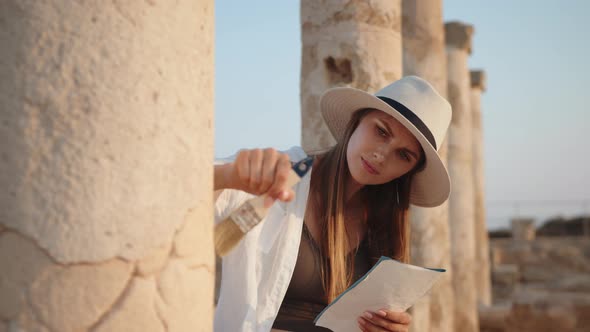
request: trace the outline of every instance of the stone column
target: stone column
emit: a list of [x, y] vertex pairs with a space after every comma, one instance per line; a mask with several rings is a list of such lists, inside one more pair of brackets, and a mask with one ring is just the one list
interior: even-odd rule
[[[412, 264], [429, 267], [439, 267], [447, 270], [443, 278], [439, 280], [428, 296], [414, 306], [412, 310], [413, 322], [410, 329], [415, 332], [426, 331], [453, 332], [454, 304], [450, 250], [450, 238], [448, 221], [448, 202], [440, 206], [435, 208], [424, 208], [412, 206], [410, 211], [411, 225], [411, 244]], [[402, 6], [403, 66], [404, 75], [416, 75], [428, 80], [444, 97], [447, 89], [446, 61], [442, 7], [442, 0], [403, 0]], [[445, 163], [447, 156], [447, 141], [443, 141], [438, 152]]]
[[534, 219], [530, 218], [515, 218], [511, 220], [512, 238], [514, 243], [517, 244], [526, 243], [530, 242], [534, 240], [536, 235], [536, 231], [534, 221]]
[[449, 201], [449, 213], [451, 232], [453, 281], [455, 296], [455, 331], [462, 332], [478, 332], [477, 295], [475, 280], [475, 223], [473, 187], [472, 148], [472, 121], [470, 105], [470, 80], [468, 68], [468, 58], [471, 51], [471, 38], [474, 27], [458, 22], [445, 23], [448, 78], [448, 97], [453, 109], [453, 114], [448, 136], [449, 151], [448, 160], [449, 171], [452, 183], [452, 192]]
[[486, 89], [485, 71], [480, 70], [470, 72], [471, 84], [471, 100], [473, 140], [473, 164], [475, 211], [475, 239], [476, 245], [475, 259], [476, 287], [478, 291], [478, 304], [491, 305], [491, 280], [489, 239], [486, 220], [485, 195], [484, 149], [484, 144], [482, 127], [481, 104], [481, 95]]
[[212, 331], [214, 259], [212, 240], [213, 81], [214, 69], [213, 1], [142, 2], [126, 1], [3, 1], [0, 10], [0, 187], [0, 330], [23, 331]]
[[301, 0], [302, 49], [301, 90], [302, 124], [302, 146], [307, 152], [331, 147], [335, 142], [324, 123], [319, 111], [319, 98], [326, 89], [338, 86], [348, 86], [371, 92], [375, 91], [402, 77], [401, 27], [401, 0], [382, 1], [344, 0]]

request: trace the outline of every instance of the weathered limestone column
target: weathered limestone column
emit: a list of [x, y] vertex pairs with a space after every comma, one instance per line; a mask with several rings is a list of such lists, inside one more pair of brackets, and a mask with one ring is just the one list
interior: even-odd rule
[[455, 299], [455, 331], [462, 332], [472, 332], [479, 331], [477, 311], [477, 293], [475, 281], [475, 222], [473, 189], [472, 146], [472, 119], [470, 105], [470, 80], [468, 68], [468, 58], [471, 51], [471, 38], [474, 27], [458, 22], [445, 23], [448, 78], [448, 97], [453, 109], [453, 113], [448, 136], [449, 151], [448, 158], [449, 171], [452, 183], [452, 192], [449, 201], [449, 213], [451, 231], [453, 280]]
[[0, 8], [0, 189], [0, 330], [23, 331], [212, 331], [214, 258], [212, 241], [213, 81], [213, 1], [141, 2], [66, 1], [48, 0], [44, 1], [2, 1]]
[[[415, 305], [412, 310], [413, 321], [411, 325], [411, 330], [416, 332], [427, 331], [450, 332], [454, 331], [454, 300], [452, 282], [452, 274], [450, 252], [450, 238], [448, 221], [448, 202], [436, 208], [424, 208], [412, 206], [410, 211], [411, 225], [411, 256], [412, 263], [420, 266], [445, 268], [447, 271], [431, 291], [429, 295]], [[404, 75], [416, 75], [428, 80], [444, 97], [447, 89], [447, 75], [442, 8], [442, 0], [403, 0], [402, 6], [403, 66]], [[444, 162], [447, 158], [447, 143], [445, 139], [438, 150]]]
[[401, 28], [401, 0], [367, 2], [362, 0], [301, 0], [302, 49], [301, 88], [302, 122], [302, 147], [307, 151], [323, 149], [332, 146], [335, 142], [324, 123], [319, 112], [319, 98], [326, 89], [337, 86], [347, 86], [373, 92], [400, 78], [402, 73]]
[[486, 90], [486, 81], [485, 72], [481, 70], [470, 71], [471, 85], [471, 100], [473, 140], [473, 164], [475, 211], [475, 260], [476, 286], [478, 293], [478, 303], [484, 305], [491, 305], [491, 279], [489, 239], [486, 220], [485, 195], [484, 149], [483, 131], [482, 130], [483, 125], [481, 111], [481, 94]]
[[530, 242], [534, 240], [536, 235], [536, 231], [534, 221], [534, 219], [530, 218], [515, 218], [511, 220], [512, 238], [513, 242], [517, 244]]

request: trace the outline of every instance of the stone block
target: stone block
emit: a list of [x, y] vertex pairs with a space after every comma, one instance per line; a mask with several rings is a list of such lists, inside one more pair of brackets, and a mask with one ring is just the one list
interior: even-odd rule
[[582, 248], [567, 244], [568, 243], [559, 243], [547, 250], [547, 263], [553, 265], [558, 265], [565, 269], [581, 272], [586, 272], [590, 273], [590, 257], [586, 257]]
[[521, 267], [521, 281], [525, 283], [535, 283], [552, 281], [562, 273], [557, 269], [552, 269], [548, 268], [548, 265], [542, 264], [523, 264]]
[[518, 283], [520, 277], [519, 268], [516, 264], [504, 264], [503, 265], [499, 265], [494, 268], [492, 272], [492, 276], [494, 283], [499, 285], [510, 286], [514, 285]]
[[31, 331], [40, 332], [52, 332], [45, 326], [35, 318], [31, 308], [25, 307], [14, 320], [10, 321], [8, 325], [8, 332], [27, 332]]
[[124, 296], [117, 305], [112, 308], [108, 314], [92, 331], [96, 332], [122, 331], [129, 332], [162, 332], [167, 331], [163, 322], [158, 316], [156, 309], [156, 304], [157, 292], [155, 279], [152, 277], [147, 279], [134, 277], [129, 287], [125, 292]]
[[520, 292], [515, 295], [512, 310], [507, 321], [507, 332], [558, 331], [573, 332], [590, 331], [590, 297], [586, 294], [582, 294], [567, 292], [541, 291], [533, 292]]
[[518, 266], [513, 264], [502, 264], [494, 267], [492, 271], [492, 279], [493, 287], [492, 287], [494, 303], [500, 303], [510, 299], [512, 295], [519, 287], [519, 283], [520, 275]]
[[559, 278], [548, 284], [547, 288], [551, 290], [572, 292], [581, 293], [589, 293], [588, 295], [590, 296], [590, 274], [577, 274], [573, 275], [570, 275]]
[[5, 232], [0, 235], [0, 266], [2, 270], [0, 274], [0, 319], [7, 320], [16, 317], [19, 312], [24, 301], [24, 296], [29, 286], [33, 281], [43, 270], [52, 265], [52, 263], [48, 256], [41, 250], [30, 240], [23, 237], [14, 232]]
[[577, 324], [575, 311], [573, 312], [571, 306], [556, 305], [546, 302], [531, 303], [514, 303], [512, 309], [511, 313], [507, 320], [507, 332], [560, 331], [574, 331]]
[[[2, 136], [2, 159], [0, 166], [0, 218], [3, 224], [32, 238], [57, 261], [63, 264], [75, 264], [79, 262], [101, 262], [117, 257], [134, 261], [171, 240], [187, 209], [198, 204], [204, 221], [211, 221], [213, 139], [214, 47], [212, 1], [159, 2], [145, 1], [76, 2], [50, 0], [38, 1], [2, 2], [0, 13], [2, 29], [0, 100], [3, 121]], [[26, 77], [24, 85], [13, 84]]]
[[146, 257], [137, 262], [136, 273], [141, 276], [146, 277], [158, 272], [164, 267], [167, 261], [171, 251], [171, 242], [168, 245], [158, 248], [152, 252]]
[[511, 305], [502, 305], [484, 306], [480, 305], [478, 309], [479, 315], [480, 331], [491, 332], [500, 332], [505, 330], [506, 326], [506, 320], [511, 310]]
[[474, 33], [474, 29], [472, 25], [466, 24], [461, 22], [453, 21], [445, 24], [445, 41], [446, 45], [454, 47], [471, 53], [472, 43], [472, 37]]
[[64, 266], [53, 266], [47, 269], [32, 285], [30, 289], [31, 302], [36, 316], [53, 331], [67, 332], [84, 330], [96, 322], [103, 314], [109, 310], [123, 292], [128, 284], [133, 270], [132, 264], [118, 260], [112, 260], [101, 264]]
[[207, 268], [205, 267], [190, 269], [184, 264], [184, 260], [178, 259], [171, 259], [158, 278], [158, 288], [160, 297], [157, 302], [156, 307], [160, 316], [164, 320], [168, 330], [171, 331], [187, 332], [192, 331], [211, 331], [213, 318], [214, 298], [213, 289], [214, 277], [211, 267]]
[[[193, 256], [199, 256], [205, 253], [211, 253], [211, 248], [213, 248], [213, 223], [207, 223], [202, 220], [202, 212], [194, 209], [189, 209], [184, 218], [184, 221], [174, 239], [174, 244], [175, 254], [180, 257]], [[209, 255], [203, 256], [208, 264], [212, 264], [214, 259], [213, 254], [207, 254]], [[208, 236], [203, 236], [204, 233]]]
[[504, 248], [496, 247], [492, 248], [491, 249], [491, 260], [492, 266], [495, 266], [506, 263], [505, 260], [505, 252]]
[[534, 219], [528, 218], [516, 218], [511, 221], [512, 235], [513, 241], [518, 242], [516, 243], [523, 242], [529, 242], [535, 239], [536, 230], [535, 227]]

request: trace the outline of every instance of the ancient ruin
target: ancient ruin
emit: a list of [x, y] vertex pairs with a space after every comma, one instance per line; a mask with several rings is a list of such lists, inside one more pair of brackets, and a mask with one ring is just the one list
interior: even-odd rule
[[[6, 1], [0, 4], [0, 188], [0, 332], [33, 331], [50, 332], [89, 331], [213, 331], [215, 269], [212, 239], [212, 185], [214, 90], [214, 1], [76, 2], [49, 0], [45, 1]], [[590, 218], [564, 227], [557, 223], [538, 229], [536, 221], [525, 216], [514, 218], [506, 236], [489, 239], [486, 225], [482, 112], [481, 99], [487, 88], [484, 70], [469, 71], [468, 60], [472, 50], [473, 26], [459, 22], [442, 23], [442, 0], [365, 1], [357, 0], [303, 1], [301, 5], [302, 60], [301, 87], [302, 146], [308, 151], [322, 150], [334, 143], [318, 112], [318, 98], [327, 87], [348, 86], [372, 92], [405, 75], [420, 75], [428, 80], [449, 99], [454, 111], [450, 131], [440, 151], [450, 170], [453, 190], [449, 202], [435, 209], [412, 208], [412, 262], [417, 265], [448, 268], [448, 273], [424, 300], [412, 308], [412, 332], [475, 332], [590, 331]]]
[[[449, 332], [454, 331], [454, 301], [452, 281], [451, 257], [448, 202], [438, 207], [426, 208], [412, 206], [410, 211], [411, 233], [411, 262], [417, 265], [444, 268], [448, 270], [428, 296], [418, 303], [412, 308], [413, 322], [411, 326], [411, 331], [432, 331]], [[442, 2], [438, 0], [431, 0], [425, 1], [403, 0], [402, 5], [403, 75], [417, 75], [429, 81], [439, 93], [445, 95], [447, 88], [445, 41], [442, 12]], [[442, 159], [446, 162], [448, 147], [448, 136], [438, 149]]]
[[475, 214], [474, 201], [472, 129], [471, 88], [469, 72], [467, 60], [470, 53], [473, 30], [473, 26], [459, 22], [445, 23], [445, 37], [447, 57], [448, 89], [448, 99], [453, 109], [453, 115], [448, 134], [448, 167], [453, 187], [449, 203], [449, 218], [451, 233], [451, 253], [455, 302], [455, 332], [473, 332], [478, 330], [477, 307], [477, 294], [475, 278]]
[[214, 264], [212, 234], [212, 221], [213, 99], [213, 1], [145, 2], [75, 2], [51, 0], [39, 2], [7, 1], [0, 4], [0, 102], [2, 109], [0, 127], [0, 224], [0, 331], [212, 331]]

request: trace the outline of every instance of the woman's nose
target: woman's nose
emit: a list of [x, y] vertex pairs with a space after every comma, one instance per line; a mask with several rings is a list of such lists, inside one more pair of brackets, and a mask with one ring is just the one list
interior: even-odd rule
[[373, 152], [373, 157], [374, 161], [379, 162], [383, 162], [384, 158], [384, 155], [382, 153], [378, 152], [374, 151], [376, 152]]

